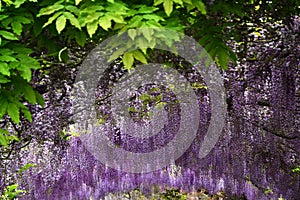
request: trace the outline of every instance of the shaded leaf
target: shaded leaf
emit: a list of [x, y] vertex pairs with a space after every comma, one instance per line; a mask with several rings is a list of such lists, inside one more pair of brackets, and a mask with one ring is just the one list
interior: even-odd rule
[[7, 131], [0, 128], [0, 145], [7, 147], [8, 146], [8, 142], [6, 137]]
[[30, 122], [32, 122], [32, 117], [31, 113], [28, 109], [27, 107], [26, 109], [22, 109], [22, 113], [23, 113], [25, 118]]
[[77, 43], [78, 44], [83, 47], [85, 45], [86, 41], [86, 35], [83, 31], [79, 31], [75, 33], [75, 39]]
[[35, 94], [37, 102], [37, 103], [43, 107], [45, 106], [45, 103], [43, 98], [41, 94], [36, 91], [35, 90]]
[[11, 103], [10, 102], [7, 108], [7, 112], [9, 116], [10, 116], [14, 123], [15, 122], [17, 125], [20, 121], [19, 108], [15, 105], [17, 104]]
[[8, 104], [7, 100], [3, 97], [1, 98], [0, 99], [0, 118], [2, 118], [6, 113]]
[[35, 93], [33, 89], [30, 85], [27, 85], [23, 87], [23, 91], [24, 97], [29, 103], [35, 104], [36, 102], [36, 98]]

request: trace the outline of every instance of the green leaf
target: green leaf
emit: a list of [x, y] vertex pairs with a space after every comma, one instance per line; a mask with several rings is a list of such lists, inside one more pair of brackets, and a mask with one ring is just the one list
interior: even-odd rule
[[[12, 81], [8, 79], [1, 74], [0, 75], [0, 83], [7, 83]], [[0, 118], [1, 118], [1, 117], [0, 116]]]
[[142, 18], [149, 20], [154, 20], [155, 22], [164, 21], [165, 21], [164, 18], [158, 15], [154, 14], [146, 14], [142, 16], [144, 17]]
[[31, 112], [27, 109], [29, 108], [25, 109], [22, 109], [22, 113], [23, 113], [25, 118], [30, 122], [32, 122], [32, 117]]
[[64, 6], [60, 4], [55, 4], [50, 6], [49, 6], [45, 8], [42, 8], [37, 16], [38, 17], [42, 16], [43, 15], [49, 15], [55, 12], [64, 8]]
[[229, 57], [225, 49], [222, 49], [217, 51], [218, 57], [218, 61], [222, 69], [226, 70], [228, 66]]
[[138, 11], [138, 13], [143, 13], [148, 14], [146, 13], [151, 14], [157, 10], [158, 10], [160, 9], [156, 7], [152, 7], [142, 6]]
[[206, 15], [207, 11], [206, 13], [206, 9], [205, 6], [203, 2], [199, 0], [195, 0], [194, 3], [194, 4], [200, 12], [204, 15]]
[[133, 55], [131, 52], [128, 52], [124, 54], [122, 60], [123, 63], [126, 69], [128, 69], [132, 68], [134, 60]]
[[15, 8], [19, 8], [20, 6], [21, 5], [25, 2], [27, 1], [25, 0], [17, 0], [14, 2]]
[[172, 1], [178, 4], [183, 5], [183, 1], [181, 0], [174, 0]]
[[79, 31], [75, 33], [75, 39], [77, 43], [78, 44], [83, 47], [85, 45], [86, 41], [86, 35], [83, 31]]
[[73, 13], [78, 16], [80, 15], [80, 11], [77, 7], [70, 5], [66, 6], [65, 5], [65, 9]]
[[8, 55], [4, 55], [0, 56], [0, 61], [11, 62], [12, 61], [16, 61], [16, 58]]
[[83, 0], [75, 0], [75, 5], [77, 5]]
[[43, 28], [47, 26], [53, 22], [56, 18], [62, 14], [62, 12], [58, 12], [56, 13], [51, 17], [49, 18], [47, 22], [43, 25]]
[[25, 65], [21, 64], [19, 70], [20, 68], [21, 73], [21, 77], [24, 78], [28, 83], [31, 79], [31, 75], [32, 77], [31, 70], [27, 65]]
[[112, 20], [116, 22], [117, 23], [124, 23], [124, 19], [121, 15], [114, 13], [110, 13], [112, 12], [106, 14], [106, 16], [110, 19], [108, 20]]
[[21, 64], [28, 66], [26, 67], [32, 69], [37, 69], [41, 68], [41, 67], [38, 61], [35, 59], [29, 56], [24, 56], [22, 60], [21, 58]]
[[1, 99], [0, 97], [0, 119], [2, 119], [2, 117], [6, 114], [8, 103], [6, 99], [2, 97]]
[[85, 13], [89, 14], [96, 13], [94, 12], [104, 10], [104, 7], [99, 5], [91, 5], [93, 6], [89, 6], [85, 8], [80, 10], [80, 14], [85, 14]]
[[14, 20], [21, 22], [23, 24], [30, 24], [31, 22], [31, 20], [23, 16], [16, 16], [15, 15]]
[[107, 31], [109, 29], [107, 28], [111, 28], [112, 23], [111, 25], [111, 18], [108, 16], [106, 15], [102, 17], [99, 19], [99, 24], [103, 29]]
[[167, 16], [171, 16], [170, 15], [173, 10], [173, 1], [171, 0], [164, 0], [163, 5], [165, 12], [167, 15]]
[[56, 28], [59, 34], [60, 34], [63, 29], [65, 28], [66, 24], [66, 17], [63, 15], [61, 15], [61, 16], [57, 18], [56, 23]]
[[1, 21], [9, 17], [9, 15], [0, 15], [0, 21]]
[[19, 21], [15, 21], [13, 22], [12, 23], [12, 28], [14, 33], [18, 35], [20, 35], [22, 31], [22, 25]]
[[0, 54], [5, 55], [11, 55], [15, 53], [13, 50], [6, 48], [0, 48]]
[[45, 106], [44, 100], [41, 94], [36, 91], [35, 90], [35, 94], [37, 102], [37, 103], [43, 107]]
[[85, 19], [84, 17], [84, 22], [83, 24], [91, 23], [99, 19], [99, 17], [103, 16], [105, 14], [102, 12], [96, 12], [89, 14]]
[[156, 6], [164, 2], [164, 0], [154, 0], [154, 6]]
[[140, 30], [142, 31], [142, 32], [145, 38], [150, 42], [152, 39], [153, 33], [154, 33], [153, 29], [145, 28]]
[[5, 62], [0, 62], [0, 73], [7, 76], [10, 76], [10, 70], [7, 63]]
[[68, 12], [64, 12], [63, 15], [68, 19], [71, 24], [72, 25], [79, 29], [80, 31], [81, 29], [81, 27], [78, 20], [73, 14]]
[[17, 104], [11, 103], [10, 102], [7, 108], [8, 115], [10, 116], [14, 123], [15, 122], [17, 124], [19, 124], [20, 120], [20, 116], [19, 109], [16, 105]]
[[20, 174], [32, 167], [36, 166], [35, 165], [31, 163], [27, 163], [29, 164], [26, 164], [22, 167], [19, 169], [17, 173]]
[[1, 36], [6, 39], [11, 40], [18, 40], [18, 39], [13, 33], [6, 31], [1, 30], [0, 33]]
[[7, 147], [8, 146], [8, 142], [6, 136], [6, 135], [8, 131], [4, 130], [0, 128], [0, 145]]
[[183, 0], [183, 2], [187, 4], [192, 5], [192, 4], [191, 0]]
[[98, 27], [98, 21], [93, 21], [95, 22], [88, 23], [86, 27], [87, 27], [87, 30], [90, 37], [92, 37], [92, 36], [96, 31]]
[[37, 103], [35, 93], [33, 89], [30, 85], [27, 85], [23, 86], [23, 91], [24, 97], [28, 102], [33, 104]]
[[129, 37], [130, 37], [133, 41], [136, 35], [136, 30], [134, 29], [129, 29], [128, 32]]
[[127, 26], [129, 27], [127, 28], [138, 28], [142, 23], [143, 17], [139, 15], [135, 16], [129, 21], [129, 22]]
[[147, 63], [147, 61], [143, 53], [138, 50], [134, 50], [136, 51], [133, 51], [133, 55], [135, 59], [140, 61], [141, 62], [145, 64]]
[[141, 49], [146, 49], [152, 46], [150, 44], [144, 37], [139, 37], [136, 39], [136, 43], [137, 47], [139, 47]]

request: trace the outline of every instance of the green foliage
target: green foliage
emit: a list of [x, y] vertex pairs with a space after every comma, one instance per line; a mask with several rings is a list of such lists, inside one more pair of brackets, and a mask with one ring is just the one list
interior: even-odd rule
[[14, 185], [7, 186], [5, 189], [4, 193], [1, 197], [1, 200], [13, 200], [19, 196], [21, 194], [27, 192], [24, 190], [20, 190], [18, 189], [18, 185], [16, 184], [12, 184]]
[[[32, 121], [31, 115], [25, 103], [43, 105], [43, 99], [41, 95], [34, 91], [30, 83], [33, 70], [41, 70], [42, 68], [37, 58], [33, 56], [40, 52], [49, 57], [55, 56], [61, 62], [68, 62], [67, 49], [69, 45], [77, 44], [84, 47], [88, 41], [98, 41], [108, 38], [112, 35], [127, 31], [131, 42], [118, 41], [110, 48], [121, 47], [111, 55], [111, 61], [121, 56], [125, 68], [130, 70], [136, 62], [147, 63], [151, 52], [156, 44], [165, 44], [173, 49], [174, 43], [180, 40], [180, 35], [162, 32], [154, 28], [165, 28], [187, 34], [197, 39], [214, 60], [207, 59], [207, 66], [212, 61], [216, 62], [222, 69], [226, 70], [229, 62], [237, 62], [237, 57], [226, 43], [232, 39], [242, 43], [242, 34], [247, 34], [247, 23], [260, 23], [260, 18], [281, 20], [293, 15], [299, 15], [299, 2], [295, 0], [289, 2], [291, 6], [286, 6], [282, 1], [274, 1], [267, 3], [246, 0], [238, 1], [215, 1], [211, 4], [204, 0], [152, 0], [140, 1], [118, 0], [97, 1], [91, 0], [60, 0], [55, 2], [46, 0], [39, 1], [35, 0], [1, 0], [0, 5], [0, 118], [9, 116], [11, 122], [17, 124], [24, 119]], [[12, 134], [6, 132], [3, 127], [0, 133], [0, 145], [8, 146], [12, 140]], [[138, 49], [130, 52], [124, 52], [129, 48]], [[241, 33], [239, 27], [246, 27]], [[257, 31], [259, 27], [254, 27], [253, 32]], [[276, 16], [273, 11], [276, 7]]]
[[293, 169], [292, 168], [292, 172], [296, 173], [300, 173], [300, 166], [297, 167]]
[[28, 163], [26, 164], [22, 167], [19, 169], [18, 174], [21, 174], [26, 171], [32, 167], [36, 166], [35, 165], [31, 163]]

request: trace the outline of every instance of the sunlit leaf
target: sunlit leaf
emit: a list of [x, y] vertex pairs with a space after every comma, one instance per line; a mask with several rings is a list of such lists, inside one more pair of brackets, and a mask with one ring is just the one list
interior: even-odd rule
[[61, 16], [57, 18], [56, 23], [56, 28], [59, 34], [60, 34], [63, 29], [65, 28], [66, 24], [66, 17], [63, 15], [61, 15]]
[[134, 29], [129, 29], [128, 32], [129, 37], [130, 37], [133, 41], [136, 35], [136, 30]]
[[19, 21], [15, 21], [13, 22], [12, 23], [12, 28], [14, 33], [18, 35], [20, 35], [22, 31], [22, 25]]
[[68, 12], [64, 12], [63, 15], [68, 19], [71, 24], [72, 25], [79, 29], [80, 31], [81, 29], [81, 27], [78, 20], [73, 14]]
[[43, 28], [47, 26], [53, 22], [56, 18], [62, 14], [62, 12], [58, 12], [56, 13], [51, 17], [49, 18], [47, 22], [43, 25]]
[[92, 37], [92, 36], [96, 31], [98, 27], [98, 21], [93, 21], [95, 22], [88, 23], [86, 27], [87, 27], [87, 30], [90, 37]]
[[6, 31], [0, 30], [0, 35], [4, 38], [10, 40], [18, 40], [18, 39], [13, 33]]
[[5, 62], [0, 62], [0, 73], [7, 76], [10, 76], [10, 70], [7, 63]]
[[64, 8], [64, 5], [59, 4], [55, 4], [48, 7], [44, 8], [42, 8], [37, 16], [38, 17], [42, 16], [43, 15], [49, 15], [55, 12]]
[[128, 69], [132, 68], [134, 60], [133, 55], [131, 52], [128, 52], [124, 54], [122, 60], [123, 63], [126, 69]]
[[171, 12], [172, 14], [173, 8], [173, 1], [171, 0], [164, 0], [163, 5], [165, 12], [167, 15], [168, 16], [170, 16]]
[[207, 13], [206, 10], [205, 6], [203, 2], [199, 0], [195, 0], [194, 3], [194, 4], [201, 13], [205, 15]]
[[77, 5], [83, 0], [75, 0], [75, 5]]
[[138, 50], [134, 51], [133, 50], [133, 55], [135, 59], [140, 61], [141, 62], [145, 64], [147, 63], [147, 61], [145, 57], [142, 52], [141, 52]]
[[108, 16], [106, 15], [102, 17], [99, 19], [99, 25], [105, 30], [109, 30], [107, 29], [111, 28], [111, 24], [112, 26], [111, 22], [111, 18]]

